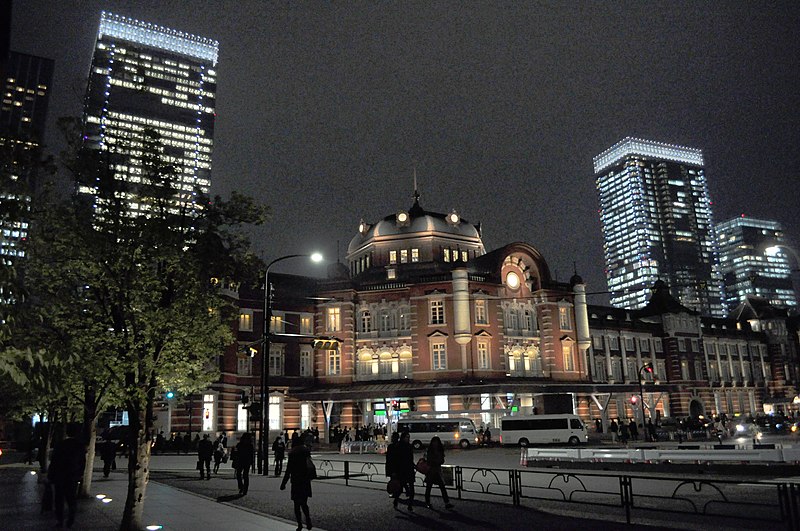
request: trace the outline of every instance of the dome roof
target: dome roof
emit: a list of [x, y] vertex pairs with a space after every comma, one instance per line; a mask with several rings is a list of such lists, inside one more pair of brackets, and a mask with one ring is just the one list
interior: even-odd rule
[[[380, 221], [371, 225], [362, 221], [362, 228], [351, 241], [348, 247], [348, 254], [356, 251], [369, 241], [375, 238], [382, 238], [394, 236], [413, 235], [418, 233], [431, 232], [455, 236], [461, 239], [471, 239], [477, 242], [481, 241], [480, 230], [480, 224], [475, 225], [462, 218], [454, 211], [448, 214], [424, 211], [416, 198], [414, 205], [407, 211], [408, 219], [404, 224], [398, 221], [398, 213], [388, 215]], [[454, 222], [449, 218], [455, 215]]]

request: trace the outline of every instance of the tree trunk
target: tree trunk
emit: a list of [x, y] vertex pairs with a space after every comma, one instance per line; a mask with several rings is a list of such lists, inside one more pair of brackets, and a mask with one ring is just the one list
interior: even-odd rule
[[86, 463], [79, 493], [80, 497], [90, 497], [90, 492], [92, 484], [94, 460], [95, 460], [96, 440], [98, 409], [96, 406], [96, 396], [92, 389], [86, 388], [84, 398], [84, 407], [83, 432], [88, 439], [86, 442]]
[[146, 488], [149, 477], [149, 465], [151, 450], [151, 439], [148, 421], [151, 417], [147, 410], [153, 406], [148, 400], [147, 405], [142, 409], [140, 404], [136, 404], [138, 411], [134, 411], [135, 407], [129, 409], [129, 415], [131, 420], [129, 442], [128, 481], [127, 496], [120, 531], [138, 531], [143, 528], [142, 522]]

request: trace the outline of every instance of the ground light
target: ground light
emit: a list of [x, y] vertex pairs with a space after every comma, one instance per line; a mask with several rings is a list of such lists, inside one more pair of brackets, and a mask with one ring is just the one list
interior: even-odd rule
[[108, 503], [109, 503], [114, 500], [111, 498], [105, 497], [107, 498], [102, 499], [102, 502], [107, 504]]
[[163, 525], [159, 525], [155, 524], [154, 525], [150, 525], [146, 526], [146, 529], [150, 531], [156, 531], [162, 529], [163, 529]]
[[105, 498], [107, 496], [104, 494], [97, 494], [95, 497], [99, 500], [101, 500]]
[[38, 473], [37, 472], [32, 470], [31, 472], [30, 470], [30, 474], [34, 476]]

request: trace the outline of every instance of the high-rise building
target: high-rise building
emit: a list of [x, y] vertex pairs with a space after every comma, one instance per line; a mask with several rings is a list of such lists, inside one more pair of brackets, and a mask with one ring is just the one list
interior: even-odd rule
[[650, 296], [650, 289], [658, 279], [669, 285], [671, 295], [687, 307], [706, 315], [721, 316], [723, 312], [721, 279], [718, 270], [717, 244], [701, 150], [627, 137], [594, 158], [594, 168], [600, 203], [607, 279], [611, 304], [617, 307], [634, 309], [644, 307]]
[[17, 52], [11, 50], [5, 59], [0, 110], [0, 186], [0, 205], [15, 203], [14, 207], [4, 210], [0, 223], [0, 257], [4, 260], [22, 256], [24, 251], [19, 243], [27, 237], [28, 223], [26, 213], [30, 200], [30, 194], [35, 185], [36, 170], [44, 134], [50, 90], [54, 69], [54, 60]]
[[[148, 131], [156, 132], [163, 147], [162, 163], [171, 168], [170, 183], [175, 189], [173, 207], [193, 211], [201, 207], [197, 201], [197, 192], [206, 193], [210, 190], [216, 90], [217, 41], [134, 19], [102, 12], [90, 71], [84, 111], [85, 140], [89, 147], [105, 151], [113, 162], [115, 180], [123, 185], [131, 216], [145, 213], [150, 209], [147, 193], [141, 190], [148, 172], [147, 153], [142, 149]], [[101, 215], [105, 206], [97, 195], [97, 186], [83, 182], [78, 191], [93, 196], [96, 212]]]
[[755, 219], [743, 215], [716, 225], [720, 248], [720, 271], [724, 281], [726, 296], [726, 305], [729, 311], [739, 305], [749, 294], [758, 296], [768, 300], [771, 305], [783, 307], [797, 307], [798, 303], [791, 277], [791, 266], [786, 247], [786, 241], [781, 224], [775, 221]]

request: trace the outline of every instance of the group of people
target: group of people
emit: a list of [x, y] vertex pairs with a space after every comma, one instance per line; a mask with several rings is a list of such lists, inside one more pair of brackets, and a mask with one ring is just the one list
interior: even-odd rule
[[445, 461], [445, 453], [443, 444], [438, 436], [432, 438], [424, 457], [418, 463], [414, 462], [413, 448], [410, 442], [410, 434], [406, 431], [400, 433], [394, 432], [391, 437], [391, 442], [387, 448], [385, 465], [386, 475], [390, 480], [390, 493], [392, 497], [394, 509], [398, 509], [401, 493], [405, 491], [408, 510], [413, 512], [415, 478], [418, 470], [425, 475], [425, 506], [431, 509], [431, 491], [433, 486], [437, 485], [441, 492], [445, 507], [449, 509], [453, 507], [446, 490], [442, 472], [442, 466]]
[[[608, 429], [612, 439], [612, 443], [616, 443], [618, 440], [623, 444], [628, 444], [629, 441], [639, 441], [640, 429], [643, 429], [644, 437], [647, 442], [658, 442], [657, 429], [650, 418], [643, 427], [633, 419], [623, 420], [618, 418], [611, 420]], [[597, 432], [602, 434], [602, 424], [598, 418], [595, 422]]]

